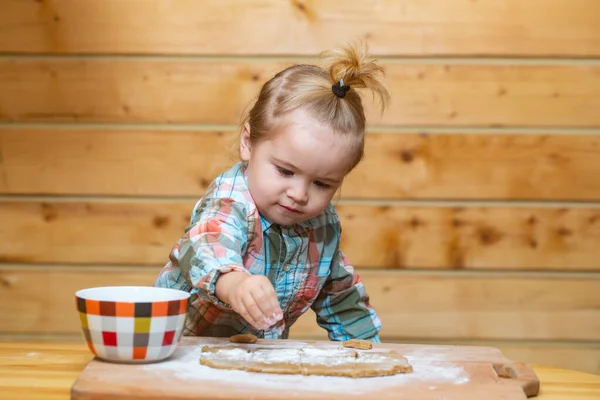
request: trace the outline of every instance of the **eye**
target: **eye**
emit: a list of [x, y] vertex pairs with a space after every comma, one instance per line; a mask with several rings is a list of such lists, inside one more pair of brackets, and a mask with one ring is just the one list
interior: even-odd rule
[[323, 189], [325, 190], [330, 188], [332, 186], [330, 185], [320, 181], [314, 181], [314, 184], [321, 189]]
[[287, 169], [280, 167], [276, 166], [277, 170], [282, 176], [284, 176], [288, 177], [293, 176], [294, 172]]

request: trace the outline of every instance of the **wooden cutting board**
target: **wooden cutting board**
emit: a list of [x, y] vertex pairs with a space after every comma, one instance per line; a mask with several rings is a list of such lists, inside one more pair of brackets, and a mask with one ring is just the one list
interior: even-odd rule
[[[408, 359], [414, 372], [386, 377], [358, 378], [269, 374], [214, 369], [199, 363], [202, 345], [229, 345], [228, 339], [184, 337], [175, 353], [168, 360], [151, 364], [121, 364], [106, 362], [96, 359], [92, 360], [75, 382], [71, 391], [71, 400], [173, 399], [217, 400], [328, 399], [368, 399], [389, 400], [393, 399], [452, 400], [500, 400], [525, 399], [538, 393], [539, 381], [532, 369], [524, 363], [514, 362], [504, 357], [498, 349], [478, 346], [452, 346], [389, 344], [375, 344], [372, 351], [393, 350]], [[260, 340], [256, 345], [271, 347], [275, 349], [288, 349], [314, 347], [326, 349], [340, 346], [340, 342], [276, 340]]]

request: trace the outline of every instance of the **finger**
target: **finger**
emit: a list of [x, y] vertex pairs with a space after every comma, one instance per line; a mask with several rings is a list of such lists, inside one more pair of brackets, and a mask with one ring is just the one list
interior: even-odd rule
[[243, 303], [239, 305], [238, 310], [237, 312], [251, 325], [256, 329], [258, 330], [262, 330], [262, 323], [259, 324], [251, 315], [247, 310]]
[[267, 316], [263, 312], [259, 304], [254, 297], [253, 292], [247, 294], [244, 298], [244, 305], [247, 311], [255, 322], [260, 326], [260, 329], [265, 329], [269, 327], [265, 320]]
[[273, 320], [272, 324], [282, 319], [282, 311], [278, 300], [277, 293], [269, 281], [265, 285], [261, 286], [263, 293], [265, 305], [265, 309], [263, 309], [264, 314], [269, 318]]
[[[254, 299], [261, 309], [264, 316], [264, 329], [267, 329], [272, 326], [278, 321], [282, 319], [282, 314], [274, 290], [269, 291], [265, 289], [260, 289], [260, 290], [253, 292]], [[275, 301], [272, 299], [275, 298]]]
[[260, 286], [255, 290], [251, 292], [251, 294], [255, 302], [259, 307], [261, 312], [265, 318], [271, 318], [275, 311], [272, 303], [271, 294], [264, 287]]

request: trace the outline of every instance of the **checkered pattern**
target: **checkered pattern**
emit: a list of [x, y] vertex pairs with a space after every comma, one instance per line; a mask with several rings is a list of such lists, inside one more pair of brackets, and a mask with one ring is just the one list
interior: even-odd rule
[[[378, 342], [381, 323], [370, 303], [364, 284], [345, 254], [340, 250], [341, 226], [338, 214], [332, 204], [315, 217], [297, 224], [282, 226], [273, 223], [260, 214], [248, 187], [247, 167], [246, 163], [238, 163], [214, 180], [207, 191], [194, 207], [190, 223], [182, 237], [172, 247], [167, 263], [154, 282], [155, 287], [175, 289], [191, 293], [185, 335], [222, 337], [237, 333], [251, 333], [265, 339], [286, 339], [293, 324], [310, 308], [317, 314], [317, 324], [328, 331], [329, 340], [344, 341], [350, 339], [365, 339]], [[266, 276], [274, 287], [284, 319], [266, 330], [256, 330], [237, 313], [217, 298], [215, 291], [218, 277], [232, 270]]]
[[84, 336], [90, 350], [99, 358], [139, 361], [151, 361], [163, 359], [171, 355], [174, 351], [181, 337], [186, 315], [186, 311], [188, 299], [146, 303], [140, 303], [105, 301], [100, 301], [80, 298], [76, 296], [76, 303], [79, 313]]

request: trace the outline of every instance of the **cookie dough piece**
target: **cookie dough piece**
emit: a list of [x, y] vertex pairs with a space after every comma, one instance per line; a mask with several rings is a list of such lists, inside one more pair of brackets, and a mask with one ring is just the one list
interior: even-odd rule
[[234, 370], [239, 370], [246, 371], [247, 369], [246, 365], [242, 363], [238, 360], [222, 360], [206, 359], [200, 358], [200, 364], [213, 368], [217, 369]]
[[307, 347], [300, 349], [268, 348], [226, 345], [228, 346], [203, 346], [199, 363], [213, 368], [243, 370], [251, 372], [257, 372], [281, 374], [321, 375], [330, 376], [343, 376], [355, 378], [364, 377], [394, 375], [400, 373], [412, 372], [412, 368], [406, 359], [393, 351], [384, 351], [360, 352], [355, 350], [339, 348], [328, 349]]
[[302, 375], [309, 375], [345, 376], [352, 376], [355, 363], [359, 354], [354, 350], [340, 348], [332, 349], [328, 349], [312, 348], [308, 347], [301, 350], [302, 360]]
[[252, 353], [247, 349], [236, 347], [230, 347], [218, 346], [214, 347], [208, 346], [202, 346], [202, 353], [200, 359], [200, 364], [219, 369], [246, 370], [246, 363], [251, 359]]
[[258, 339], [255, 335], [249, 334], [239, 334], [230, 337], [230, 342], [233, 343], [255, 343], [259, 340]]
[[408, 373], [413, 372], [413, 368], [409, 363], [407, 359], [403, 357], [394, 351], [390, 351], [386, 353], [362, 353], [354, 367], [353, 376], [356, 377], [362, 377], [379, 376], [394, 375], [400, 373]]
[[328, 365], [323, 365], [307, 363], [302, 363], [302, 375], [320, 375], [327, 376], [350, 377], [355, 377], [354, 374], [355, 362], [348, 362], [334, 366]]
[[344, 342], [343, 341], [343, 346], [349, 348], [354, 348], [363, 350], [367, 350], [372, 349], [373, 346], [371, 341], [366, 340], [352, 339], [353, 340], [348, 340]]
[[256, 372], [282, 374], [302, 374], [301, 363], [301, 357], [298, 349], [254, 349], [252, 353], [251, 361], [247, 367], [247, 371], [252, 372]]

